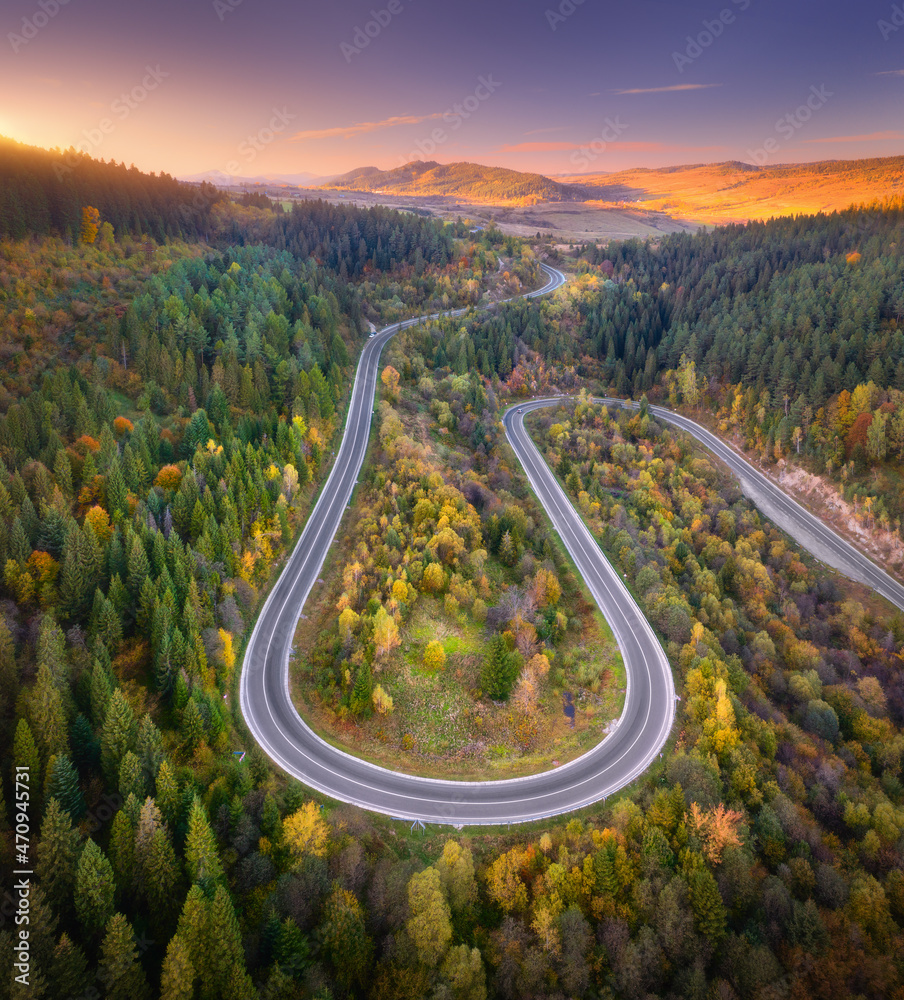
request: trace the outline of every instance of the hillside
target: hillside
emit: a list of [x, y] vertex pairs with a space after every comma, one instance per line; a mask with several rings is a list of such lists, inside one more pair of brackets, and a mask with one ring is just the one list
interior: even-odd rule
[[373, 167], [359, 168], [336, 178], [321, 187], [326, 190], [345, 190], [389, 193], [407, 196], [438, 197], [451, 197], [476, 203], [495, 204], [519, 202], [531, 204], [543, 201], [567, 201], [578, 200], [577, 193], [570, 186], [559, 183], [541, 175], [464, 162], [448, 164], [413, 161], [403, 166], [385, 172]]
[[587, 189], [588, 197], [604, 203], [638, 202], [643, 209], [710, 223], [767, 219], [773, 216], [841, 210], [853, 204], [868, 203], [904, 192], [904, 156], [879, 159], [840, 161], [758, 167], [735, 161], [716, 164], [700, 164], [658, 169], [634, 169], [611, 174], [568, 176], [559, 178], [563, 185], [578, 184]]
[[110, 223], [118, 234], [128, 232], [136, 236], [149, 235], [155, 239], [209, 237], [210, 208], [221, 196], [211, 184], [193, 186], [179, 182], [167, 174], [147, 174], [127, 165], [95, 159], [72, 148], [64, 151], [34, 147], [0, 136], [0, 235], [20, 239], [28, 234], [65, 236], [70, 242], [79, 235], [83, 208], [90, 204], [98, 209], [102, 219]]

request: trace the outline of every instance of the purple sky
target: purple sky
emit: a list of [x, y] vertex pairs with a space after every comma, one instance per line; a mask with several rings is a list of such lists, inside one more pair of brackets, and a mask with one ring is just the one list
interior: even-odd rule
[[889, 155], [904, 152], [904, 11], [889, 0], [712, 0], [708, 2], [573, 0], [390, 0], [300, 3], [295, 0], [67, 0], [8, 0], [0, 17], [7, 51], [0, 61], [0, 133], [41, 146], [79, 145], [94, 155], [182, 175], [213, 169], [240, 174], [336, 173], [365, 165], [394, 167], [412, 158], [473, 161], [556, 174], [735, 159], [766, 163]]

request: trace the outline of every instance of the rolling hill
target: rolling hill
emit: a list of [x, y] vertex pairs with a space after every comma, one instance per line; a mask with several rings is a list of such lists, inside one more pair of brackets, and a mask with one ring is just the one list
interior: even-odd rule
[[581, 200], [582, 192], [575, 186], [560, 183], [541, 175], [464, 162], [442, 164], [435, 162], [414, 161], [386, 172], [373, 167], [359, 168], [336, 178], [321, 187], [326, 190], [359, 191], [421, 197], [448, 197], [479, 204], [530, 204]]
[[635, 169], [609, 174], [568, 176], [557, 178], [563, 184], [577, 185], [586, 190], [588, 199], [604, 203], [634, 203], [634, 207], [707, 223], [766, 219], [774, 216], [840, 210], [853, 204], [870, 203], [904, 193], [904, 156], [878, 159], [838, 161], [758, 167], [736, 161], [714, 164], [701, 164], [658, 169]]
[[630, 209], [637, 212], [705, 224], [767, 219], [772, 217], [840, 210], [855, 204], [870, 203], [904, 194], [904, 156], [875, 159], [758, 166], [736, 161], [657, 168], [636, 168], [609, 174], [567, 175], [552, 177], [466, 162], [446, 164], [415, 161], [389, 171], [365, 166], [331, 179], [319, 190], [365, 192], [402, 197], [447, 198], [483, 206], [531, 207], [545, 204], [582, 203], [587, 210]]

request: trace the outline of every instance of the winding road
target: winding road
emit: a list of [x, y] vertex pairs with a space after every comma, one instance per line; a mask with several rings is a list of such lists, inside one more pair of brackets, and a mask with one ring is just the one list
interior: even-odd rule
[[[757, 506], [760, 511], [822, 563], [867, 586], [904, 611], [904, 586], [821, 520], [789, 496], [775, 483], [714, 434], [688, 417], [659, 406], [649, 406], [650, 412], [657, 418], [691, 435], [724, 463], [739, 481], [743, 493]], [[638, 404], [611, 398], [597, 400], [611, 406], [636, 408]]]
[[[613, 731], [590, 752], [554, 770], [527, 777], [497, 781], [471, 782], [431, 779], [389, 770], [348, 754], [323, 740], [298, 716], [289, 691], [289, 663], [296, 626], [338, 530], [367, 451], [380, 356], [385, 343], [399, 331], [433, 317], [419, 317], [386, 327], [368, 339], [359, 360], [343, 439], [332, 470], [300, 538], [261, 611], [246, 650], [240, 684], [241, 710], [251, 733], [271, 759], [290, 775], [332, 798], [395, 817], [461, 826], [524, 822], [569, 812], [606, 798], [638, 777], [659, 754], [674, 724], [676, 695], [670, 665], [650, 625], [559, 485], [524, 428], [524, 413], [565, 401], [561, 396], [529, 401], [504, 413], [504, 431], [532, 486], [613, 631], [626, 667], [627, 683], [624, 711]], [[745, 492], [771, 518], [822, 561], [866, 583], [904, 609], [904, 588], [782, 491], [710, 432], [687, 418], [659, 407], [650, 407], [657, 417], [686, 431], [710, 449], [737, 475]], [[563, 273], [542, 264], [548, 283], [527, 297], [548, 294], [566, 282]], [[607, 405], [632, 405], [606, 398]]]
[[[591, 752], [550, 772], [522, 778], [488, 782], [466, 782], [430, 779], [388, 770], [345, 753], [322, 739], [307, 726], [293, 705], [289, 688], [289, 661], [296, 624], [318, 576], [352, 494], [367, 449], [380, 354], [387, 340], [400, 330], [422, 321], [421, 317], [387, 327], [368, 340], [359, 362], [342, 443], [333, 468], [299, 541], [261, 611], [246, 650], [240, 686], [241, 709], [250, 731], [270, 758], [286, 772], [330, 797], [395, 817], [456, 825], [522, 822], [568, 812], [593, 803], [622, 788], [645, 770], [667, 739], [674, 719], [675, 699], [671, 669], [652, 630], [529, 440], [517, 410], [505, 414], [506, 431], [533, 485], [614, 631], [628, 674], [625, 709], [617, 727]], [[542, 265], [549, 281], [529, 297], [550, 293], [566, 282], [563, 273]]]

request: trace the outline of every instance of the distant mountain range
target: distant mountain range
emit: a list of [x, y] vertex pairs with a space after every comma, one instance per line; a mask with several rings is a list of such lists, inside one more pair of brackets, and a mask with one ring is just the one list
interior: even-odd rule
[[640, 168], [616, 172], [552, 177], [471, 163], [412, 162], [386, 172], [374, 167], [359, 168], [320, 184], [323, 190], [368, 192], [428, 198], [442, 196], [465, 202], [488, 205], [535, 204], [543, 202], [585, 202], [629, 204], [639, 210], [665, 213], [674, 217], [706, 222], [740, 221], [792, 214], [835, 210], [904, 194], [904, 156], [877, 159], [757, 166], [736, 161], [657, 168]]
[[208, 182], [220, 187], [230, 187], [248, 185], [296, 186], [309, 187], [324, 183], [330, 178], [307, 173], [283, 174], [268, 174], [252, 176], [238, 176], [230, 175], [220, 170], [211, 170], [201, 173], [179, 177], [180, 180], [197, 183]]
[[305, 173], [233, 177], [216, 170], [181, 178], [193, 182], [207, 181], [221, 187], [250, 186], [295, 186], [335, 192], [356, 192], [425, 199], [440, 197], [477, 205], [530, 206], [543, 203], [590, 202], [602, 207], [613, 205], [704, 223], [765, 219], [774, 216], [831, 211], [904, 194], [904, 156], [874, 159], [757, 166], [737, 161], [658, 168], [637, 168], [618, 172], [548, 176], [467, 162], [442, 163], [415, 161], [387, 171], [368, 165], [331, 178]]

